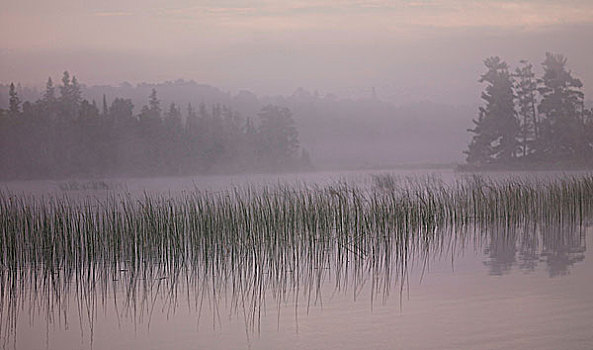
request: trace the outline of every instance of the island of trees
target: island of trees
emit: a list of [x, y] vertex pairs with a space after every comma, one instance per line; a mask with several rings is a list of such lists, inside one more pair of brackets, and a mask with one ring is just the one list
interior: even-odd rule
[[0, 179], [126, 176], [187, 175], [192, 174], [299, 170], [310, 166], [308, 154], [299, 147], [298, 133], [289, 109], [273, 105], [263, 107], [256, 118], [243, 118], [229, 108], [221, 105], [206, 106], [202, 104], [196, 108], [190, 104], [182, 108], [173, 103], [163, 110], [155, 89], [148, 97], [148, 103], [136, 114], [131, 99], [116, 98], [108, 102], [104, 95], [100, 108], [95, 101], [83, 100], [80, 83], [65, 71], [60, 85], [56, 87], [51, 78], [48, 79], [43, 97], [34, 102], [21, 102], [13, 83], [9, 87], [9, 109], [0, 111]]
[[566, 66], [567, 60], [563, 55], [547, 53], [543, 65], [543, 76], [536, 78], [532, 64], [521, 60], [521, 66], [512, 71], [507, 63], [497, 57], [487, 58], [484, 62], [487, 70], [481, 77], [479, 81], [487, 84], [481, 96], [485, 104], [479, 109], [478, 118], [474, 120], [474, 127], [468, 130], [474, 135], [465, 153], [467, 162], [461, 169], [478, 170], [503, 169], [560, 169], [591, 168], [593, 164], [593, 110], [585, 107], [584, 103], [583, 84]]

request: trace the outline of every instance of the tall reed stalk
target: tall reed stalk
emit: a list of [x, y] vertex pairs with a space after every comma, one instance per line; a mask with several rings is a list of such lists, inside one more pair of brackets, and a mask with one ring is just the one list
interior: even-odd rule
[[271, 293], [278, 302], [301, 296], [309, 303], [315, 303], [324, 280], [332, 280], [339, 291], [350, 287], [356, 294], [362, 285], [371, 285], [374, 294], [387, 295], [395, 282], [402, 289], [412, 256], [426, 257], [450, 248], [450, 241], [464, 241], [463, 233], [477, 228], [477, 232], [509, 232], [531, 224], [563, 226], [579, 225], [593, 217], [593, 176], [585, 176], [543, 181], [512, 179], [496, 181], [474, 176], [448, 185], [432, 177], [421, 181], [382, 177], [375, 178], [375, 186], [367, 187], [341, 183], [324, 186], [292, 186], [242, 187], [219, 192], [194, 191], [175, 196], [145, 194], [140, 198], [114, 195], [105, 199], [85, 198], [74, 200], [64, 195], [26, 196], [0, 190], [0, 306], [3, 311], [0, 320], [0, 334], [7, 334], [15, 325], [15, 318], [26, 300], [50, 310], [63, 310], [73, 292], [91, 324], [98, 300], [104, 302], [110, 294], [127, 311], [150, 317], [157, 293], [163, 294], [170, 311], [178, 304], [177, 287], [182, 284], [193, 289], [186, 297], [197, 310], [203, 307], [204, 295], [208, 295], [214, 309], [215, 302], [230, 295], [230, 305], [236, 310], [242, 310], [247, 324], [257, 327], [265, 294]]

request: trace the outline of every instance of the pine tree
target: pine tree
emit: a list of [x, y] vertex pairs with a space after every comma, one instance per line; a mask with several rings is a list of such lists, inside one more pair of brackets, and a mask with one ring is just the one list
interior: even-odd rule
[[299, 146], [298, 135], [291, 112], [288, 108], [271, 105], [264, 106], [259, 114], [260, 120], [260, 125], [258, 134], [260, 142], [260, 154], [264, 156], [265, 161], [275, 166], [290, 162], [297, 154]]
[[187, 131], [191, 134], [193, 134], [198, 126], [198, 120], [196, 112], [194, 108], [191, 103], [188, 103], [187, 110], [186, 127]]
[[468, 130], [475, 134], [466, 152], [467, 156], [467, 162], [478, 166], [494, 162], [502, 163], [507, 162], [516, 157], [518, 146], [517, 136], [519, 125], [514, 108], [513, 81], [508, 69], [508, 65], [498, 57], [491, 57], [483, 61], [488, 71], [480, 77], [479, 82], [488, 84], [481, 97], [485, 102], [485, 107], [480, 107], [478, 120], [474, 120], [475, 128]]
[[53, 105], [56, 101], [55, 92], [55, 88], [52, 80], [49, 76], [46, 84], [46, 88], [45, 92], [43, 96], [43, 100], [42, 100], [45, 104], [49, 106]]
[[150, 112], [152, 117], [159, 118], [161, 117], [161, 113], [160, 102], [157, 97], [157, 93], [155, 89], [153, 88], [149, 97], [149, 110]]
[[9, 110], [8, 108], [9, 115], [13, 116], [17, 116], [21, 114], [20, 104], [21, 104], [20, 98], [18, 96], [14, 83], [11, 83], [9, 89]]
[[82, 95], [81, 88], [77, 80], [76, 76], [73, 76], [72, 79], [70, 89], [70, 97], [72, 102], [75, 106], [79, 106], [82, 101]]
[[130, 121], [133, 117], [133, 102], [129, 99], [119, 98], [115, 98], [112, 103], [108, 110], [107, 114], [117, 122], [121, 123], [122, 122]]
[[61, 98], [60, 96], [61, 107], [63, 111], [65, 118], [72, 119], [77, 118], [80, 110], [80, 105], [82, 101], [82, 95], [80, 86], [75, 76], [71, 78], [69, 72], [65, 71], [62, 78], [62, 86], [60, 86], [60, 90]]
[[103, 117], [107, 116], [108, 114], [108, 108], [107, 103], [106, 96], [107, 95], [103, 94], [102, 99], [102, 113]]
[[581, 90], [583, 85], [579, 79], [573, 77], [571, 72], [566, 69], [567, 58], [559, 54], [546, 53], [546, 58], [543, 63], [544, 71], [539, 90], [542, 98], [538, 108], [543, 117], [542, 124], [542, 143], [540, 151], [553, 160], [564, 160], [584, 156], [588, 151], [583, 125], [583, 104], [584, 95]]
[[60, 87], [60, 92], [62, 100], [66, 100], [70, 94], [71, 85], [70, 76], [68, 71], [64, 71], [62, 79], [62, 84]]
[[593, 156], [593, 151], [592, 153], [593, 147], [593, 108], [588, 108], [590, 109], [584, 109], [583, 111], [584, 127], [584, 132], [586, 140], [586, 145], [587, 147], [590, 151], [588, 155], [589, 157]]
[[487, 120], [484, 108], [480, 108], [478, 119], [472, 121], [475, 125], [473, 129], [468, 129], [468, 131], [474, 133], [474, 135], [468, 147], [468, 150], [463, 152], [466, 154], [466, 163], [477, 166], [481, 166], [495, 162], [494, 161], [492, 144], [495, 138], [489, 118]]
[[518, 115], [521, 120], [520, 132], [521, 146], [521, 151], [523, 158], [535, 150], [535, 142], [539, 139], [537, 111], [536, 105], [537, 85], [532, 65], [523, 59], [520, 63], [523, 65], [519, 68], [516, 68], [515, 73], [516, 82], [515, 87], [515, 91], [518, 107]]
[[172, 129], [179, 129], [181, 126], [181, 113], [180, 111], [175, 104], [176, 103], [171, 103], [168, 112], [166, 113], [165, 122], [166, 127]]

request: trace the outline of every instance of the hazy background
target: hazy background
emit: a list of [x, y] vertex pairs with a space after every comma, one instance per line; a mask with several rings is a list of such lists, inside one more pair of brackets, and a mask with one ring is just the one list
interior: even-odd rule
[[[591, 99], [593, 76], [593, 2], [589, 0], [551, 1], [480, 1], [474, 0], [430, 1], [330, 0], [260, 1], [219, 0], [215, 1], [153, 0], [115, 1], [62, 0], [48, 1], [21, 0], [3, 3], [0, 15], [0, 83], [19, 82], [23, 86], [42, 87], [50, 74], [57, 84], [64, 70], [70, 70], [86, 87], [83, 97], [100, 100], [100, 95], [109, 89], [92, 86], [108, 84], [121, 87], [108, 97], [133, 97], [136, 108], [144, 104], [151, 87], [157, 86], [163, 101], [182, 105], [191, 100], [208, 103], [225, 100], [242, 114], [251, 114], [259, 105], [272, 101], [292, 107], [303, 146], [310, 150], [313, 160], [329, 167], [371, 167], [402, 163], [462, 161], [462, 151], [470, 137], [466, 131], [476, 113], [482, 88], [478, 82], [484, 57], [499, 55], [514, 67], [523, 58], [534, 64], [538, 75], [546, 51], [564, 54], [574, 75], [583, 81], [586, 99]], [[208, 85], [209, 93], [168, 96], [163, 81], [175, 81], [181, 78]], [[5, 106], [6, 94], [2, 89], [0, 98]], [[135, 85], [144, 82], [160, 85]]]

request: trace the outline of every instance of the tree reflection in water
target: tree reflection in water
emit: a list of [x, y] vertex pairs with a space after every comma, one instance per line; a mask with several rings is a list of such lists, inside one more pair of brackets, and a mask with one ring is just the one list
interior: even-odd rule
[[488, 259], [484, 263], [489, 269], [490, 275], [502, 275], [510, 272], [514, 266], [526, 271], [533, 271], [541, 263], [545, 264], [550, 277], [568, 274], [571, 266], [585, 259], [586, 246], [585, 227], [580, 225], [570, 224], [556, 225], [544, 224], [528, 227], [523, 227], [520, 231], [515, 228], [508, 228], [503, 231], [499, 229], [492, 233], [488, 233], [488, 242], [483, 250]]
[[[593, 210], [593, 178], [532, 185], [520, 182], [494, 183], [475, 178], [449, 187], [435, 181], [398, 187], [395, 181], [388, 187], [366, 191], [344, 184], [320, 188], [293, 189], [281, 187], [255, 192], [251, 189], [217, 194], [190, 194], [180, 199], [146, 197], [143, 201], [128, 200], [95, 203], [88, 200], [72, 203], [65, 199], [24, 199], [7, 195], [1, 196], [3, 231], [2, 237], [3, 263], [0, 269], [0, 335], [5, 345], [16, 338], [17, 322], [23, 313], [33, 319], [43, 317], [48, 324], [68, 325], [77, 322], [84, 336], [93, 339], [94, 323], [100, 310], [109, 310], [113, 319], [149, 324], [153, 313], [172, 315], [180, 308], [191, 309], [199, 320], [202, 314], [211, 315], [213, 324], [221, 322], [220, 309], [243, 319], [248, 332], [257, 332], [267, 304], [290, 304], [311, 306], [320, 303], [323, 289], [351, 293], [356, 297], [364, 290], [370, 290], [371, 299], [386, 298], [395, 290], [401, 296], [411, 269], [423, 269], [433, 258], [453, 257], [467, 247], [481, 248], [489, 258], [485, 263], [491, 274], [507, 274], [513, 266], [532, 271], [544, 261], [551, 277], [568, 273], [571, 266], [585, 259], [584, 227]], [[67, 319], [71, 308], [77, 309], [78, 320]]]

